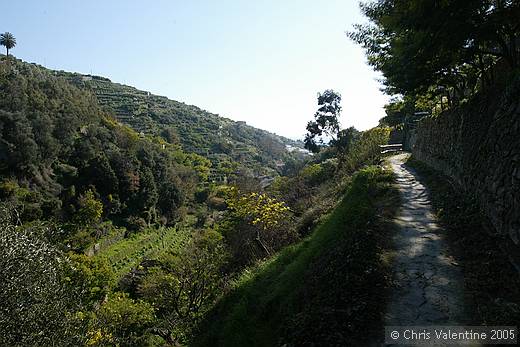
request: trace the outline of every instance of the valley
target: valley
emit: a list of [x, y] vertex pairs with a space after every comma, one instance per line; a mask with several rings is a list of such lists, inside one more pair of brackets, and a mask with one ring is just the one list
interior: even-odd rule
[[[244, 3], [178, 2], [116, 4], [111, 2], [67, 3], [9, 2], [3, 7], [9, 31], [0, 34], [0, 105], [0, 346], [168, 347], [173, 346], [389, 346], [433, 340], [440, 345], [469, 339], [476, 347], [491, 342], [482, 335], [500, 326], [502, 343], [515, 344], [520, 324], [520, 30], [520, 5], [514, 1], [432, 1], [370, 0], [352, 8], [350, 2]], [[185, 95], [217, 109], [238, 110], [233, 118], [116, 82], [123, 77], [172, 96]], [[107, 71], [114, 79], [75, 71]], [[300, 133], [303, 137], [294, 139], [278, 135]], [[266, 124], [267, 131], [247, 124]]]

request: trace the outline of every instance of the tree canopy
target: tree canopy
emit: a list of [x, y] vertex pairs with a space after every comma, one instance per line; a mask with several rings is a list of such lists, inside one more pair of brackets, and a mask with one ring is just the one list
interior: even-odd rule
[[511, 0], [440, 1], [430, 0], [379, 0], [360, 4], [362, 11], [371, 22], [366, 25], [355, 25], [355, 30], [348, 33], [349, 37], [361, 45], [365, 49], [370, 65], [383, 73], [386, 90], [389, 94], [420, 94], [442, 85], [451, 90], [455, 97], [461, 97], [473, 88], [479, 79], [486, 82], [492, 77], [489, 69], [499, 58], [512, 69], [518, 68], [520, 56], [518, 42], [520, 35], [520, 2]]
[[[88, 234], [75, 239], [87, 245], [97, 224], [103, 220], [109, 219], [120, 225], [134, 226], [158, 223], [173, 224], [182, 216], [181, 208], [191, 197], [199, 178], [197, 165], [212, 165], [200, 161], [193, 163], [199, 156], [195, 154], [188, 154], [160, 139], [141, 137], [133, 130], [118, 123], [99, 108], [92, 94], [77, 88], [62, 78], [53, 76], [49, 71], [13, 60], [8, 64], [0, 62], [0, 198], [11, 201], [14, 206], [23, 206], [21, 213], [22, 222], [40, 219], [56, 219], [60, 222], [74, 224], [74, 230], [68, 230], [70, 238], [81, 228]], [[162, 192], [159, 198], [159, 188]]]
[[306, 135], [304, 140], [305, 148], [313, 152], [318, 152], [320, 147], [324, 142], [324, 138], [327, 138], [332, 141], [337, 140], [340, 127], [338, 118], [341, 112], [341, 95], [333, 90], [326, 90], [322, 93], [318, 93], [318, 109], [314, 115], [314, 120], [309, 121], [306, 128], [308, 132]]

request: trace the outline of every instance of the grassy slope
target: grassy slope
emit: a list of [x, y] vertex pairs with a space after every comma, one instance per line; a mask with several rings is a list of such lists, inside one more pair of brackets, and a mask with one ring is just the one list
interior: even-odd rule
[[382, 199], [396, 196], [390, 186], [393, 179], [392, 174], [375, 167], [371, 167], [356, 174], [345, 196], [332, 213], [314, 231], [308, 238], [283, 250], [276, 256], [252, 269], [246, 270], [238, 280], [229, 294], [223, 298], [200, 328], [201, 334], [193, 341], [193, 345], [248, 346], [272, 346], [283, 343], [298, 345], [313, 343], [343, 344], [361, 341], [370, 328], [379, 328], [382, 309], [384, 304], [385, 270], [381, 255], [381, 231], [374, 222], [377, 218], [378, 208]]
[[448, 240], [463, 268], [465, 273], [465, 289], [468, 294], [467, 300], [473, 304], [472, 320], [475, 325], [520, 325], [520, 277], [500, 248], [498, 239], [486, 232], [486, 221], [483, 213], [474, 202], [461, 195], [445, 176], [413, 158], [406, 163], [415, 169], [429, 189], [432, 202], [440, 221], [447, 231]]

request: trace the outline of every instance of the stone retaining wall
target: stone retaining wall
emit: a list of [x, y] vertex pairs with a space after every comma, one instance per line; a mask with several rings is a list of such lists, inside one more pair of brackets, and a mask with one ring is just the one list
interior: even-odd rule
[[431, 116], [420, 121], [415, 132], [412, 151], [414, 157], [449, 176], [468, 194], [477, 199], [496, 232], [500, 235], [508, 246], [512, 246], [518, 252], [520, 244], [520, 79], [517, 79], [506, 88], [485, 92], [486, 97], [481, 96], [464, 105], [435, 117]]

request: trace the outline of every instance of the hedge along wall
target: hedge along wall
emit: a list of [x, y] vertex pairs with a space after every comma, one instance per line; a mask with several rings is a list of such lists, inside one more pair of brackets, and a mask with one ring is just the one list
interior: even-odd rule
[[[476, 198], [498, 235], [502, 237], [508, 253], [515, 258], [520, 255], [520, 77], [515, 79], [507, 88], [488, 90], [479, 97], [473, 98], [471, 102], [435, 117], [428, 117], [419, 122], [413, 138], [412, 152], [414, 157], [449, 176], [469, 195]], [[512, 260], [520, 271], [518, 259]]]

